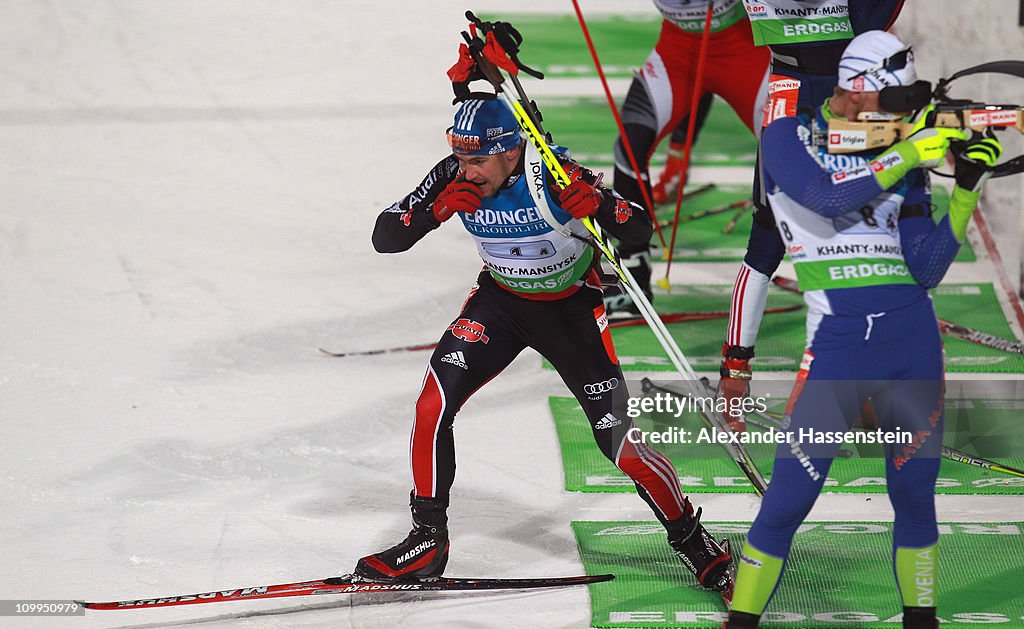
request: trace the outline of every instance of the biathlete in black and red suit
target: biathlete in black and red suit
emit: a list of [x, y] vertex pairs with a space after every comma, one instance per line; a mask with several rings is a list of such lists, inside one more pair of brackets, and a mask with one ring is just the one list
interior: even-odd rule
[[673, 465], [660, 452], [625, 437], [634, 424], [625, 412], [628, 394], [613, 345], [602, 300], [602, 288], [595, 266], [595, 249], [581, 237], [588, 234], [580, 219], [591, 216], [609, 233], [626, 242], [646, 242], [653, 230], [646, 212], [601, 186], [594, 174], [570, 160], [562, 147], [554, 147], [573, 183], [560, 191], [546, 172], [528, 176], [524, 174], [525, 145], [515, 118], [501, 101], [475, 98], [462, 101], [447, 137], [453, 153], [439, 161], [411, 194], [380, 213], [373, 234], [374, 249], [385, 254], [404, 251], [456, 214], [474, 240], [485, 266], [462, 309], [442, 336], [430, 360], [416, 405], [411, 441], [413, 531], [397, 545], [360, 559], [355, 572], [364, 577], [397, 579], [434, 577], [443, 573], [448, 557], [447, 507], [456, 469], [453, 422], [467, 398], [502, 371], [526, 346], [535, 349], [551, 363], [582, 406], [601, 452], [635, 482], [637, 490], [666, 528], [670, 545], [703, 586], [729, 592], [734, 572], [729, 553], [707, 533], [681, 489]]

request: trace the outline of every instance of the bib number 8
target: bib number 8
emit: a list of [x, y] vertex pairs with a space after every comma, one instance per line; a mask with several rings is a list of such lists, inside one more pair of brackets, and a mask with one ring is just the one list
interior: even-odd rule
[[793, 236], [788, 225], [785, 221], [780, 221], [779, 224], [783, 236], [786, 241], [789, 242], [793, 240]]

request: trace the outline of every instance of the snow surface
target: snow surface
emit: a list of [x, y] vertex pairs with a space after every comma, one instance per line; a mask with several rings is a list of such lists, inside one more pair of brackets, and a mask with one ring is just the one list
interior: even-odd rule
[[[0, 490], [1, 598], [104, 600], [177, 594], [322, 577], [349, 571], [358, 557], [402, 538], [408, 529], [408, 429], [426, 358], [424, 352], [342, 360], [322, 357], [316, 347], [359, 350], [435, 340], [458, 309], [480, 265], [466, 233], [450, 224], [403, 256], [377, 256], [368, 241], [377, 212], [407, 191], [446, 151], [443, 134], [452, 110], [444, 72], [453, 61], [464, 3], [167, 0], [98, 2], [9, 0], [2, 5], [0, 28], [0, 419], [3, 427]], [[580, 573], [582, 567], [568, 523], [573, 519], [651, 519], [637, 496], [571, 494], [562, 490], [560, 455], [546, 399], [568, 391], [529, 351], [466, 405], [457, 422], [459, 469], [450, 512], [453, 543], [449, 575], [518, 577]], [[4, 618], [4, 627], [582, 627], [590, 623], [586, 588], [520, 593], [345, 596], [88, 614], [85, 619]], [[941, 519], [1000, 520], [1020, 513], [1020, 499], [941, 496]], [[884, 496], [822, 496], [811, 519], [887, 519], [891, 512]], [[753, 496], [696, 496], [710, 519], [750, 520], [758, 507]], [[735, 265], [675, 266], [676, 280], [730, 282]], [[514, 10], [568, 10], [568, 5], [528, 0]], [[650, 10], [627, 1], [607, 1], [600, 10]], [[507, 2], [475, 1], [476, 11], [511, 10]]]

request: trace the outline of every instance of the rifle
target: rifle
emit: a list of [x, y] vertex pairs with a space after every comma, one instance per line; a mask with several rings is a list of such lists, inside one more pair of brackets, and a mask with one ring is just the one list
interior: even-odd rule
[[[935, 107], [926, 114], [925, 126], [967, 129], [980, 133], [989, 130], [1015, 129], [1024, 135], [1024, 108], [1019, 105], [993, 105], [966, 99], [956, 99], [949, 96], [949, 87], [952, 82], [965, 76], [982, 73], [995, 73], [1024, 78], [1024, 60], [1004, 60], [985, 63], [956, 72], [951, 77], [939, 80], [933, 91], [929, 82], [921, 80], [909, 86], [884, 87], [879, 94], [879, 106], [886, 112], [916, 112], [930, 105]], [[827, 145], [829, 153], [848, 153], [883, 148], [905, 139], [910, 135], [915, 124], [909, 121], [872, 119], [879, 115], [875, 112], [862, 112], [858, 121], [833, 119], [828, 122]], [[1024, 154], [994, 167], [992, 177], [1001, 177], [1024, 171]]]

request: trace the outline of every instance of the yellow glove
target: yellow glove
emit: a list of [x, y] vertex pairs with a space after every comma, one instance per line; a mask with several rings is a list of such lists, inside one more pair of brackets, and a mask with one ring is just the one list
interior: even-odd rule
[[[892, 148], [896, 148], [902, 144], [909, 146], [913, 151], [911, 158], [916, 160], [916, 166], [923, 168], [934, 168], [940, 166], [943, 162], [952, 140], [966, 140], [968, 134], [962, 129], [938, 128], [924, 128], [910, 135], [907, 139]], [[906, 160], [906, 156], [901, 150], [901, 154]]]
[[967, 132], [961, 129], [926, 127], [928, 114], [934, 109], [934, 105], [930, 105], [921, 111], [917, 118], [909, 136], [904, 140], [895, 144], [873, 160], [870, 164], [877, 180], [883, 188], [888, 189], [894, 185], [913, 168], [934, 168], [942, 163], [952, 140], [966, 140]]
[[991, 133], [973, 140], [964, 149], [955, 155], [955, 173], [956, 184], [963, 189], [977, 193], [992, 173], [992, 169], [1002, 154], [1003, 150], [998, 140]]
[[992, 175], [992, 170], [1002, 153], [1002, 146], [989, 131], [986, 135], [976, 136], [966, 147], [955, 156], [955, 169], [954, 174], [956, 182], [951, 197], [948, 211], [951, 228], [958, 240], [963, 241], [966, 234], [967, 225], [977, 205], [981, 190], [986, 180]]

